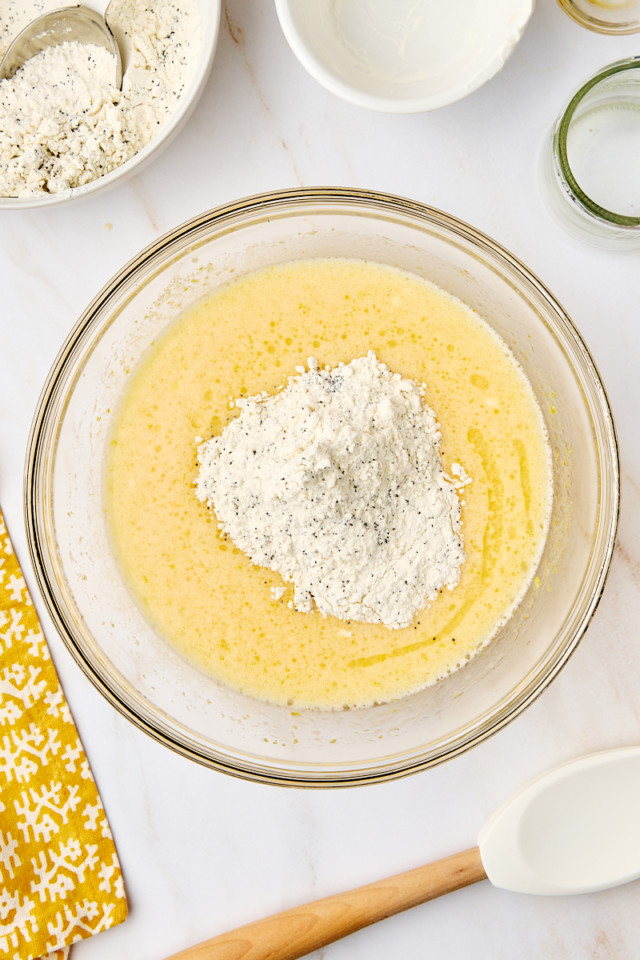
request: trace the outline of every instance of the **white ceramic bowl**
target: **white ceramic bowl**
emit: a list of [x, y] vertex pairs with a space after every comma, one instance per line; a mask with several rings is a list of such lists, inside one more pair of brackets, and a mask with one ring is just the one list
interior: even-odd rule
[[70, 190], [15, 198], [0, 197], [0, 210], [46, 207], [67, 202], [96, 193], [123, 181], [141, 169], [145, 164], [170, 142], [173, 137], [184, 124], [195, 106], [205, 86], [214, 57], [218, 41], [221, 12], [221, 0], [196, 0], [201, 19], [202, 43], [191, 78], [177, 109], [155, 138], [126, 162], [102, 177]]
[[452, 103], [473, 92], [501, 69], [519, 40], [532, 12], [535, 0], [458, 0], [457, 4], [448, 0], [343, 0], [275, 0], [276, 10], [285, 36], [296, 57], [309, 73], [329, 91], [356, 105], [387, 112], [404, 113], [427, 111]]

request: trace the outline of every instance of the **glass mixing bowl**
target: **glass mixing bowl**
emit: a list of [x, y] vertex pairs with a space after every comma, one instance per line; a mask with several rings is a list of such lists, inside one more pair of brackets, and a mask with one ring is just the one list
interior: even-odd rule
[[[585, 630], [601, 595], [614, 544], [619, 503], [619, 473], [615, 432], [605, 392], [591, 358], [572, 322], [538, 279], [501, 246], [459, 220], [407, 199], [363, 191], [320, 188], [271, 193], [232, 203], [189, 221], [141, 252], [98, 294], [75, 326], [51, 370], [36, 411], [29, 440], [25, 477], [25, 508], [32, 561], [47, 607], [67, 646], [85, 673], [116, 708], [162, 743], [199, 762], [242, 777], [282, 784], [334, 786], [383, 780], [421, 770], [464, 751], [500, 729], [529, 705], [564, 665]], [[106, 522], [103, 497], [105, 449], [117, 405], [134, 367], [154, 339], [179, 312], [218, 285], [242, 273], [279, 262], [316, 257], [362, 258], [395, 266], [431, 280], [477, 310], [504, 339], [528, 376], [544, 416], [553, 452], [554, 498], [550, 529], [536, 578], [514, 613], [490, 644], [451, 677], [401, 700], [358, 710], [297, 712], [251, 698], [217, 684], [181, 658], [148, 624], [127, 588], [114, 557]]]

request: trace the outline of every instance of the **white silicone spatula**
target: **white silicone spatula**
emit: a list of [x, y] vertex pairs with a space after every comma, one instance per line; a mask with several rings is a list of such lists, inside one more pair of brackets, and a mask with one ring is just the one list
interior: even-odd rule
[[274, 915], [204, 942], [172, 956], [169, 960], [294, 960], [377, 921], [418, 904], [486, 878], [498, 887], [531, 894], [564, 894], [589, 892], [614, 886], [640, 877], [640, 746], [601, 752], [572, 761], [539, 777], [506, 803], [481, 830], [477, 847], [396, 876]]

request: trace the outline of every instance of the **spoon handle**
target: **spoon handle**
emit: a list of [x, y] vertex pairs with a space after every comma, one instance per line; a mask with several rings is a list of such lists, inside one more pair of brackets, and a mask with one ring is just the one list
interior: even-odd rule
[[380, 881], [294, 908], [246, 925], [198, 944], [171, 956], [168, 960], [294, 960], [384, 918], [486, 878], [478, 846], [471, 849]]

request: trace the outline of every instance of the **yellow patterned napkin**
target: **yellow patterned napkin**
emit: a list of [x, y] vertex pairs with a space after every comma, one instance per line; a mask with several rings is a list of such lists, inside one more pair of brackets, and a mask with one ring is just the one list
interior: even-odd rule
[[117, 856], [105, 812], [53, 664], [0, 511], [0, 960], [31, 960], [51, 953], [51, 960], [65, 960], [70, 944], [124, 921], [128, 910]]

